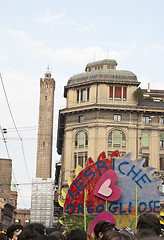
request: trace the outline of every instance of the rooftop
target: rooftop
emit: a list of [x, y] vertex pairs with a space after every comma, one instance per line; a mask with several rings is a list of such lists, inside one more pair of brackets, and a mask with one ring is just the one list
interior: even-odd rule
[[121, 81], [126, 82], [124, 81], [133, 82], [138, 82], [137, 78], [135, 74], [129, 71], [119, 70], [108, 70], [104, 69], [106, 70], [99, 70], [88, 72], [77, 74], [70, 78], [68, 81], [67, 85], [71, 85], [79, 83], [87, 82], [92, 81], [92, 82], [103, 81]]
[[112, 65], [117, 66], [117, 62], [113, 59], [103, 59], [105, 60], [95, 61], [87, 64], [86, 69], [90, 67], [98, 66], [105, 65]]
[[139, 83], [135, 74], [129, 71], [123, 70], [116, 70], [117, 63], [115, 60], [111, 59], [104, 59], [104, 60], [92, 62], [87, 64], [86, 68], [86, 72], [78, 74], [75, 75], [70, 78], [67, 83], [67, 86], [74, 85], [81, 83], [98, 82], [118, 82]]

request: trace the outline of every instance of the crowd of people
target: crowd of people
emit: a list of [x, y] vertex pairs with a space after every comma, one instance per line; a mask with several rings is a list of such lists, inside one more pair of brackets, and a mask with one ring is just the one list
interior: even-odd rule
[[8, 227], [6, 233], [0, 233], [0, 240], [156, 240], [164, 238], [163, 230], [162, 230], [160, 222], [157, 216], [149, 213], [150, 214], [143, 214], [139, 217], [137, 225], [137, 230], [135, 234], [129, 227], [121, 228], [118, 227], [114, 224], [108, 221], [102, 220], [97, 223], [94, 228], [92, 235], [86, 234], [88, 233], [79, 228], [76, 228], [63, 234], [56, 231], [48, 234], [44, 225], [40, 223], [32, 223], [24, 227], [21, 225], [12, 225]]

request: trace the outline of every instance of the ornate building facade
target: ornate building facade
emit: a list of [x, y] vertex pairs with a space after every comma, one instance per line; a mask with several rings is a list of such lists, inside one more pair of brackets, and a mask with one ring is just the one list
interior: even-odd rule
[[133, 160], [142, 157], [145, 159], [144, 167], [150, 166], [155, 168], [161, 173], [164, 169], [164, 101], [158, 102], [151, 100], [138, 101], [134, 96], [134, 92], [136, 91], [140, 84], [135, 74], [129, 71], [121, 70], [117, 70], [117, 61], [110, 59], [88, 63], [84, 73], [75, 75], [68, 80], [67, 84], [64, 88], [64, 96], [67, 100], [66, 108], [59, 110], [58, 134], [57, 145], [58, 154], [61, 154], [61, 182], [62, 186], [67, 185], [68, 178], [78, 165], [85, 167], [86, 160], [91, 157], [95, 162], [99, 154], [104, 150], [108, 157], [115, 150], [119, 150], [120, 156], [131, 151]]

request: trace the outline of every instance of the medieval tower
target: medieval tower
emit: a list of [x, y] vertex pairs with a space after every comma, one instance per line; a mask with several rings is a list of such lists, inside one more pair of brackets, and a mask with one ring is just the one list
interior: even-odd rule
[[53, 78], [51, 78], [51, 74], [49, 70], [48, 68], [45, 74], [45, 78], [41, 78], [40, 81], [40, 96], [39, 117], [38, 137], [37, 154], [37, 159], [36, 174], [36, 178], [43, 178], [41, 179], [51, 178], [52, 153], [53, 130], [53, 122], [54, 102], [54, 98], [55, 82]]
[[53, 223], [53, 215], [54, 207], [53, 203], [54, 195], [53, 191], [54, 181], [51, 177], [52, 157], [53, 130], [53, 122], [54, 102], [54, 98], [55, 82], [53, 78], [51, 78], [51, 74], [48, 68], [45, 74], [45, 77], [40, 79], [40, 95], [39, 116], [38, 135], [37, 154], [36, 177], [37, 178], [33, 179], [32, 186], [31, 210], [31, 223], [37, 222], [41, 222], [47, 227], [52, 227]]

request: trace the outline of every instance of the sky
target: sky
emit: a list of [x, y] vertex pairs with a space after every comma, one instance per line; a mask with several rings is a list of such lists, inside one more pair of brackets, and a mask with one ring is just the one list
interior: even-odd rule
[[164, 4], [164, 0], [111, 0], [82, 0], [84, 1], [66, 0], [57, 1], [55, 0], [30, 0], [26, 1], [18, 0], [8, 0], [4, 1], [0, 0], [0, 71], [1, 75], [0, 84], [0, 128], [8, 130], [5, 136], [6, 142], [4, 142], [2, 131], [0, 130], [0, 158], [6, 158], [10, 157], [12, 160], [13, 178], [18, 187], [18, 208], [23, 208], [28, 209], [31, 205], [31, 183], [36, 173], [37, 137], [39, 110], [40, 80], [44, 75], [48, 66], [56, 83], [54, 107], [53, 165], [52, 177], [54, 178], [55, 174], [55, 163], [60, 160], [56, 147], [59, 108], [60, 109], [66, 108], [66, 100], [63, 95], [64, 93], [64, 87], [71, 76], [85, 71], [86, 65], [91, 62], [108, 58], [115, 59], [118, 64], [117, 69], [122, 70], [128, 70], [136, 74], [141, 88], [147, 88], [149, 82], [151, 89], [164, 89], [163, 71], [164, 65], [164, 13], [163, 15]]

